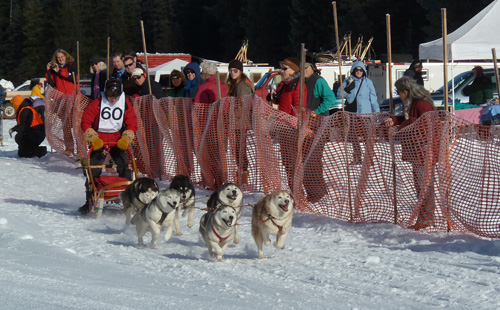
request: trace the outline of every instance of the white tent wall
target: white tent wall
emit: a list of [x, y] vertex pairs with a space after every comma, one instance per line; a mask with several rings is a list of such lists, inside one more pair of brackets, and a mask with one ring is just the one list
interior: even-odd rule
[[[500, 15], [500, 0], [496, 0], [455, 31], [447, 35], [447, 41], [448, 59], [452, 61], [469, 60], [492, 60], [492, 54], [491, 49], [495, 48], [500, 51]], [[425, 43], [419, 44], [419, 58], [425, 60], [443, 60], [443, 39], [441, 38], [436, 40]]]
[[154, 81], [159, 82], [162, 75], [170, 75], [171, 71], [175, 69], [181, 71], [183, 67], [185, 67], [188, 63], [189, 62], [179, 59], [175, 59], [159, 66], [149, 69], [149, 74], [150, 76], [154, 76]]

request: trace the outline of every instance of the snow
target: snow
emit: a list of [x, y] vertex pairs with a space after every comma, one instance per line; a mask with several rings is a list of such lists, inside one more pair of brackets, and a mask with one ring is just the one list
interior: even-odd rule
[[[319, 215], [295, 213], [293, 226], [281, 251], [271, 246], [264, 248], [265, 259], [257, 260], [257, 248], [250, 234], [251, 207], [244, 208], [240, 229], [241, 243], [228, 247], [222, 263], [209, 257], [207, 249], [198, 233], [198, 222], [204, 211], [196, 210], [194, 228], [188, 229], [185, 218], [181, 218], [183, 236], [174, 235], [167, 243], [161, 237], [157, 248], [139, 248], [134, 226], [126, 226], [123, 212], [109, 212], [97, 219], [79, 215], [76, 209], [84, 203], [84, 177], [77, 164], [61, 154], [53, 152], [40, 159], [21, 159], [17, 157], [17, 146], [7, 133], [4, 147], [0, 147], [0, 249], [0, 297], [3, 309], [152, 309], [168, 307], [175, 309], [427, 309], [445, 308], [454, 309], [500, 309], [500, 240], [483, 238], [470, 234], [417, 232], [394, 225], [381, 223], [353, 224]], [[203, 208], [209, 191], [197, 187], [197, 207]], [[255, 203], [263, 194], [245, 195], [244, 204]], [[14, 120], [4, 120], [4, 134], [14, 125]], [[162, 189], [170, 184], [166, 181], [158, 181]], [[148, 232], [144, 241], [151, 240]]]

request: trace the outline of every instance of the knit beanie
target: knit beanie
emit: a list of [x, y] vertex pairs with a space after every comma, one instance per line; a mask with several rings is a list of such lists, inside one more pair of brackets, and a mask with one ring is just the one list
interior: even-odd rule
[[239, 60], [233, 59], [229, 64], [228, 69], [236, 68], [237, 69], [241, 71], [243, 71], [243, 65]]
[[298, 58], [296, 57], [288, 57], [288, 58], [282, 61], [281, 64], [282, 65], [286, 65], [292, 69], [293, 71], [298, 72], [300, 71], [300, 62]]

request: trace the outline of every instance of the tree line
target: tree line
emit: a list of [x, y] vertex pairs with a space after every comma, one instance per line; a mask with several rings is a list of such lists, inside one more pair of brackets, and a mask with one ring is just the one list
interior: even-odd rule
[[[0, 2], [0, 78], [13, 81], [15, 85], [27, 79], [44, 76], [45, 66], [56, 49], [63, 48], [76, 58], [79, 50], [80, 76], [89, 77], [89, 60], [93, 55], [106, 56], [109, 36], [111, 52], [130, 50], [142, 52], [143, 46], [140, 22], [143, 21], [146, 46], [148, 53], [187, 53], [196, 57], [228, 62], [236, 56], [244, 39], [249, 41], [247, 57], [255, 63], [268, 63], [273, 66], [278, 66], [278, 61], [290, 56], [299, 56], [301, 43], [304, 43], [309, 53], [330, 51], [336, 48], [332, 1], [328, 0], [191, 0], [187, 1], [179, 0], [12, 0]], [[446, 0], [337, 0], [336, 4], [339, 24], [340, 40], [347, 32], [351, 33], [353, 44], [362, 35], [365, 43], [372, 36], [375, 59], [387, 53], [386, 14], [391, 14], [392, 54], [408, 54], [417, 59], [419, 44], [441, 37], [441, 8], [447, 8], [448, 33], [453, 31], [493, 1], [491, 0], [463, 1]]]

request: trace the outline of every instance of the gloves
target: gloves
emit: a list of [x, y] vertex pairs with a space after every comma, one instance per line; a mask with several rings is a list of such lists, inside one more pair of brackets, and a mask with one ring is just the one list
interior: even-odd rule
[[123, 132], [122, 136], [117, 142], [117, 144], [116, 144], [119, 149], [124, 151], [127, 150], [128, 147], [130, 143], [131, 143], [135, 136], [134, 132], [130, 130], [125, 130], [127, 131]]
[[349, 77], [348, 80], [348, 85], [343, 89], [348, 93], [349, 93], [354, 89], [355, 85], [354, 81], [352, 77]]
[[103, 140], [99, 138], [98, 134], [97, 133], [94, 129], [90, 128], [89, 128], [85, 131], [84, 136], [85, 134], [85, 140], [90, 143], [91, 143], [94, 150], [98, 150], [102, 148], [104, 144]]

